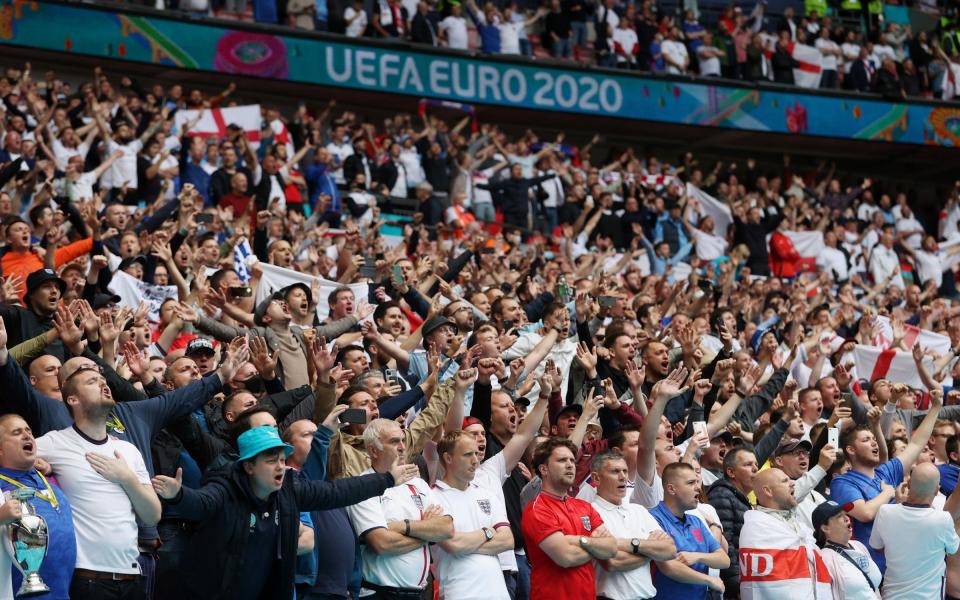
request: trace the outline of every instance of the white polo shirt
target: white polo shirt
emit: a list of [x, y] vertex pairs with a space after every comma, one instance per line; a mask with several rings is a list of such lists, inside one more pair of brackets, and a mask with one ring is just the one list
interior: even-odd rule
[[[405, 483], [389, 489], [381, 496], [347, 507], [348, 514], [357, 534], [362, 538], [366, 533], [374, 529], [387, 527], [388, 523], [408, 519], [412, 521], [421, 520], [425, 508], [432, 504], [439, 504], [433, 491], [427, 483], [418, 477]], [[425, 588], [430, 565], [430, 556], [426, 545], [403, 554], [390, 556], [379, 555], [364, 544], [362, 548], [364, 581], [382, 586], [408, 588]], [[361, 474], [373, 473], [374, 469], [370, 468]]]
[[[509, 600], [499, 560], [494, 556], [475, 553], [455, 556], [446, 552], [438, 545], [433, 545], [433, 556], [436, 562], [442, 600]], [[489, 490], [473, 482], [462, 492], [439, 479], [433, 490], [444, 511], [452, 516], [455, 533], [474, 531], [484, 528], [510, 527], [505, 508]]]
[[[614, 537], [627, 539], [638, 538], [645, 541], [653, 531], [662, 530], [662, 528], [643, 506], [626, 502], [619, 505], [615, 505], [598, 496], [591, 504], [601, 516], [606, 527]], [[651, 578], [650, 563], [628, 571], [618, 572], [611, 572], [602, 567], [600, 563], [595, 562], [597, 595], [602, 595], [617, 600], [652, 598], [657, 594]]]
[[138, 528], [133, 505], [121, 485], [107, 480], [93, 469], [85, 457], [86, 453], [94, 453], [113, 458], [118, 451], [143, 485], [150, 485], [150, 478], [140, 451], [133, 444], [110, 437], [100, 443], [92, 441], [72, 427], [50, 432], [36, 439], [38, 455], [50, 464], [57, 476], [58, 484], [70, 500], [77, 542], [77, 568], [103, 572], [139, 574], [138, 557]]

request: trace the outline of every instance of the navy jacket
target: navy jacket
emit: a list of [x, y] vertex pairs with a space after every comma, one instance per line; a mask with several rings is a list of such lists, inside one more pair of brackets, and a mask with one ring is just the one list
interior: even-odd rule
[[248, 477], [243, 471], [240, 463], [235, 463], [231, 469], [215, 476], [200, 489], [182, 488], [180, 495], [170, 502], [185, 519], [198, 521], [198, 528], [192, 537], [183, 561], [182, 574], [187, 598], [202, 598], [206, 600], [228, 600], [237, 597], [235, 587], [243, 560], [251, 513], [269, 511], [277, 514], [279, 521], [279, 539], [275, 555], [276, 562], [263, 589], [271, 591], [270, 597], [279, 600], [293, 599], [300, 512], [327, 510], [349, 506], [379, 495], [395, 484], [392, 475], [375, 473], [333, 481], [304, 481], [288, 473], [279, 492], [271, 495], [265, 503], [253, 496]]

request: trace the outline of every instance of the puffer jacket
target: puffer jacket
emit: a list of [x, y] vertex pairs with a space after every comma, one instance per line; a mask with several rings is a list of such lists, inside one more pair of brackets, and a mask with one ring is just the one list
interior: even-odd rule
[[708, 490], [708, 503], [715, 508], [723, 528], [723, 533], [728, 543], [728, 553], [730, 560], [730, 566], [726, 569], [721, 570], [720, 575], [727, 589], [739, 589], [739, 540], [744, 521], [744, 514], [751, 509], [750, 501], [727, 480], [723, 478], [714, 483]]

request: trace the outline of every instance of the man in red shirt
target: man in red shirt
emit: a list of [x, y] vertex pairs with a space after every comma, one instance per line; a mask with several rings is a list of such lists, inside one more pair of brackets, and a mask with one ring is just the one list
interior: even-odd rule
[[220, 198], [218, 206], [222, 208], [232, 207], [234, 219], [238, 219], [244, 216], [248, 210], [251, 210], [252, 195], [248, 191], [248, 181], [246, 175], [240, 172], [236, 172], [230, 179], [231, 187], [231, 191]]
[[580, 600], [596, 597], [595, 576], [591, 561], [611, 559], [617, 552], [618, 540], [607, 531], [600, 516], [589, 503], [569, 496], [569, 491], [574, 482], [576, 470], [576, 447], [568, 439], [550, 438], [535, 449], [533, 460], [534, 468], [542, 481], [541, 493], [523, 510], [522, 530], [532, 568], [530, 600]]

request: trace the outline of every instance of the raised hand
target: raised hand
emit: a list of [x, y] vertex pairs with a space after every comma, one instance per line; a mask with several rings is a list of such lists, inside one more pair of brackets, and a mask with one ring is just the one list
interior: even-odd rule
[[349, 405], [345, 404], [336, 404], [320, 425], [332, 433], [338, 431], [340, 427], [339, 416], [349, 408]]
[[123, 347], [122, 352], [126, 363], [132, 374], [139, 381], [147, 370], [148, 362], [134, 342], [126, 342]]
[[160, 475], [156, 475], [151, 481], [152, 486], [159, 497], [168, 500], [176, 498], [182, 487], [182, 468], [177, 468], [176, 477], [172, 478], [168, 476]]
[[672, 398], [683, 393], [687, 389], [681, 386], [686, 379], [689, 371], [684, 367], [679, 367], [673, 371], [664, 379], [658, 382], [657, 387], [657, 393], [659, 397], [665, 399]]
[[455, 375], [455, 388], [459, 391], [464, 391], [472, 387], [477, 380], [479, 373], [478, 369], [474, 368], [470, 368], [468, 369], [460, 369]]
[[70, 352], [77, 356], [81, 354], [85, 345], [82, 342], [83, 333], [76, 324], [69, 310], [61, 305], [59, 306], [54, 314], [54, 325], [63, 344]]
[[329, 372], [333, 367], [335, 363], [337, 354], [339, 349], [336, 341], [328, 351], [327, 346], [327, 342], [325, 337], [321, 336], [315, 339], [313, 343], [313, 349], [314, 365], [318, 374]]
[[586, 343], [581, 342], [577, 345], [576, 352], [576, 359], [584, 369], [588, 375], [595, 373], [598, 362], [596, 348], [588, 349]]
[[[392, 466], [389, 472], [393, 476], [395, 485], [400, 485], [410, 480], [419, 476], [419, 468], [413, 464], [402, 464], [395, 462]], [[428, 518], [428, 510], [431, 511], [429, 516], [442, 516], [442, 510], [437, 511], [438, 507], [434, 510], [435, 504], [424, 510], [424, 519]]]
[[633, 390], [639, 389], [645, 381], [645, 363], [638, 366], [634, 360], [627, 360], [625, 367], [625, 374], [627, 378], [629, 386]]
[[190, 323], [197, 323], [199, 319], [199, 315], [195, 309], [186, 303], [180, 302], [175, 309], [177, 315], [182, 321]]
[[249, 341], [250, 359], [256, 368], [259, 374], [265, 379], [273, 379], [276, 375], [276, 369], [279, 357], [279, 349], [271, 353], [265, 338], [258, 336], [252, 336]]
[[244, 337], [236, 337], [231, 342], [225, 359], [218, 370], [219, 375], [222, 383], [225, 384], [233, 378], [242, 366], [249, 358], [249, 347]]

